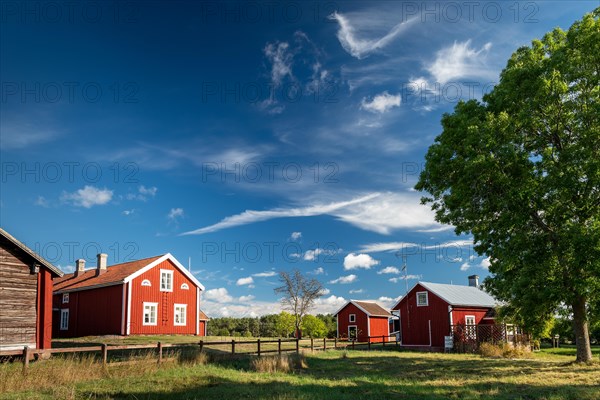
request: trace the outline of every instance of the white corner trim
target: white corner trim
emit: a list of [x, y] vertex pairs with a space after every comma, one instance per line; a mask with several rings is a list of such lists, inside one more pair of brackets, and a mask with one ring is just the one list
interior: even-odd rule
[[131, 329], [131, 308], [132, 298], [131, 300], [132, 294], [132, 286], [131, 282], [125, 283], [126, 286], [127, 284], [127, 290], [128, 294], [127, 299], [127, 309], [126, 328], [126, 335], [130, 335]]

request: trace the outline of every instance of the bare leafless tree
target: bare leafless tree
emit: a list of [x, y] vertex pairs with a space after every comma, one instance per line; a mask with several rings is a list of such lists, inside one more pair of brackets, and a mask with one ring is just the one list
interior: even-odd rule
[[299, 270], [296, 269], [291, 272], [283, 271], [279, 271], [279, 280], [283, 285], [274, 289], [275, 293], [284, 295], [281, 300], [283, 308], [291, 311], [295, 318], [295, 326], [297, 337], [301, 338], [301, 324], [303, 318], [314, 305], [315, 301], [324, 294], [324, 289], [321, 283], [314, 278], [310, 279], [302, 274]]

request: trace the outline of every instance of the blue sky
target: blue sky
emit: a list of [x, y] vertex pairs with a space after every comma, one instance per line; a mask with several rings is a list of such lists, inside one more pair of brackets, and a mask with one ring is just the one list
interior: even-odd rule
[[332, 312], [349, 299], [371, 299], [388, 306], [405, 292], [401, 254], [406, 255], [409, 287], [419, 280], [466, 285], [468, 274], [487, 276], [487, 259], [473, 252], [470, 236], [456, 236], [451, 227], [438, 225], [413, 189], [428, 147], [440, 132], [440, 117], [462, 99], [479, 98], [492, 88], [512, 51], [558, 26], [564, 29], [598, 5], [598, 1], [497, 2], [309, 2], [258, 2], [2, 2], [0, 10], [0, 105], [1, 183], [0, 214], [2, 227], [65, 271], [72, 271], [75, 259], [84, 257], [93, 267], [98, 251], [109, 253], [108, 265], [170, 252], [186, 266], [191, 258], [191, 270], [207, 288], [202, 305], [209, 315], [251, 316], [280, 311], [273, 288], [277, 286], [277, 271], [296, 268], [321, 280], [328, 292], [316, 305], [315, 312]]

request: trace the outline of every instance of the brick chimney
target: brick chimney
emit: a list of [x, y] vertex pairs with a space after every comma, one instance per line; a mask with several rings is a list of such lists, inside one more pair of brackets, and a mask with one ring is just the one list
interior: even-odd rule
[[81, 274], [84, 273], [85, 269], [85, 259], [77, 259], [76, 262], [76, 267], [74, 275], [76, 277]]
[[97, 255], [97, 267], [96, 276], [98, 276], [106, 272], [107, 268], [107, 254], [103, 253], [101, 253]]
[[470, 287], [474, 287], [479, 288], [479, 276], [477, 275], [472, 275], [468, 277], [469, 285]]

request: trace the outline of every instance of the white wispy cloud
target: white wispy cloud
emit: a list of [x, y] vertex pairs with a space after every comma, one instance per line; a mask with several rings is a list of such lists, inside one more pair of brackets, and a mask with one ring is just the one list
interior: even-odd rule
[[293, 55], [289, 50], [290, 45], [286, 42], [275, 42], [273, 43], [268, 43], [263, 50], [265, 55], [271, 63], [271, 83], [276, 87], [280, 86], [285, 78], [288, 77], [293, 78], [292, 69], [293, 59]]
[[371, 99], [363, 98], [361, 104], [361, 109], [374, 113], [384, 113], [390, 110], [395, 107], [399, 107], [401, 102], [401, 98], [399, 94], [397, 95], [392, 95], [385, 91], [384, 92], [375, 96]]
[[79, 207], [90, 208], [97, 205], [103, 205], [109, 203], [112, 199], [113, 195], [113, 191], [106, 188], [102, 189], [92, 186], [87, 185], [83, 188], [71, 193], [64, 192], [61, 196], [61, 201], [70, 203]]
[[182, 218], [184, 215], [184, 210], [181, 208], [171, 208], [171, 209], [168, 214], [167, 217], [170, 221], [175, 221], [179, 218]]
[[273, 271], [264, 271], [266, 272], [256, 273], [251, 276], [258, 277], [269, 277], [276, 276], [277, 274], [277, 272]]
[[490, 257], [488, 257], [481, 260], [480, 267], [484, 269], [489, 269], [490, 265], [491, 267], [491, 262]]
[[396, 267], [392, 266], [388, 266], [377, 272], [377, 274], [399, 274], [400, 272], [400, 270]]
[[350, 294], [359, 294], [364, 292], [364, 290], [362, 289], [354, 289], [349, 291]]
[[391, 282], [393, 283], [397, 283], [405, 280], [420, 280], [422, 279], [422, 275], [413, 275], [409, 274], [409, 275], [398, 277], [394, 277], [387, 280]]
[[329, 281], [329, 283], [334, 284], [349, 284], [356, 281], [357, 280], [357, 276], [353, 274], [345, 276], [340, 276], [339, 278]]
[[132, 210], [126, 210], [122, 211], [122, 213], [123, 215], [127, 216], [131, 215], [135, 213], [135, 209], [130, 209]]
[[369, 269], [374, 266], [379, 264], [380, 261], [373, 259], [370, 255], [366, 254], [361, 254], [349, 253], [344, 259], [344, 270], [363, 269]]
[[318, 268], [310, 272], [310, 274], [317, 275], [321, 275], [325, 273], [323, 267], [318, 267]]
[[360, 247], [360, 251], [373, 253], [378, 252], [389, 252], [402, 251], [413, 248], [419, 248], [423, 250], [445, 249], [449, 248], [464, 249], [470, 248], [474, 245], [472, 239], [462, 239], [460, 240], [455, 240], [438, 243], [424, 243], [420, 244], [407, 242], [382, 242], [367, 244]]
[[236, 281], [236, 285], [240, 286], [247, 285], [252, 285], [254, 282], [253, 278], [250, 276], [251, 277], [246, 277], [240, 278]]
[[290, 239], [293, 241], [297, 241], [302, 238], [302, 233], [300, 232], [292, 232]]
[[46, 208], [50, 207], [50, 205], [48, 201], [45, 197], [40, 195], [40, 197], [39, 195], [34, 203], [35, 205], [40, 206]]
[[146, 201], [148, 197], [154, 197], [156, 194], [158, 190], [156, 187], [146, 187], [142, 185], [138, 187], [138, 192], [136, 193], [130, 193], [125, 196], [129, 200], [137, 200]]
[[233, 301], [233, 297], [229, 294], [226, 288], [217, 288], [213, 289], [210, 289], [203, 292], [203, 300], [211, 300], [220, 303], [225, 303]]
[[403, 32], [414, 19], [399, 23], [390, 29], [388, 33], [381, 37], [376, 39], [364, 39], [357, 37], [356, 30], [347, 17], [335, 11], [329, 18], [336, 21], [339, 25], [337, 37], [345, 51], [354, 57], [358, 59], [364, 58], [375, 51], [383, 48], [393, 41], [399, 34]]
[[218, 231], [224, 229], [277, 218], [292, 217], [307, 217], [333, 213], [336, 211], [349, 206], [370, 200], [378, 196], [378, 194], [371, 194], [351, 200], [339, 202], [334, 202], [327, 204], [318, 204], [306, 207], [296, 208], [281, 208], [264, 211], [247, 210], [242, 213], [228, 217], [217, 223], [203, 228], [183, 233], [182, 235], [199, 235]]
[[246, 296], [240, 296], [239, 299], [240, 302], [246, 302], [251, 301], [255, 299], [255, 296], [253, 295], [248, 295]]
[[471, 47], [471, 39], [464, 42], [455, 42], [450, 46], [442, 49], [437, 52], [435, 60], [429, 65], [426, 68], [438, 83], [444, 84], [453, 80], [468, 77], [492, 78], [497, 77], [497, 72], [490, 69], [486, 62], [486, 57], [491, 48], [492, 44], [488, 42], [478, 50]]

